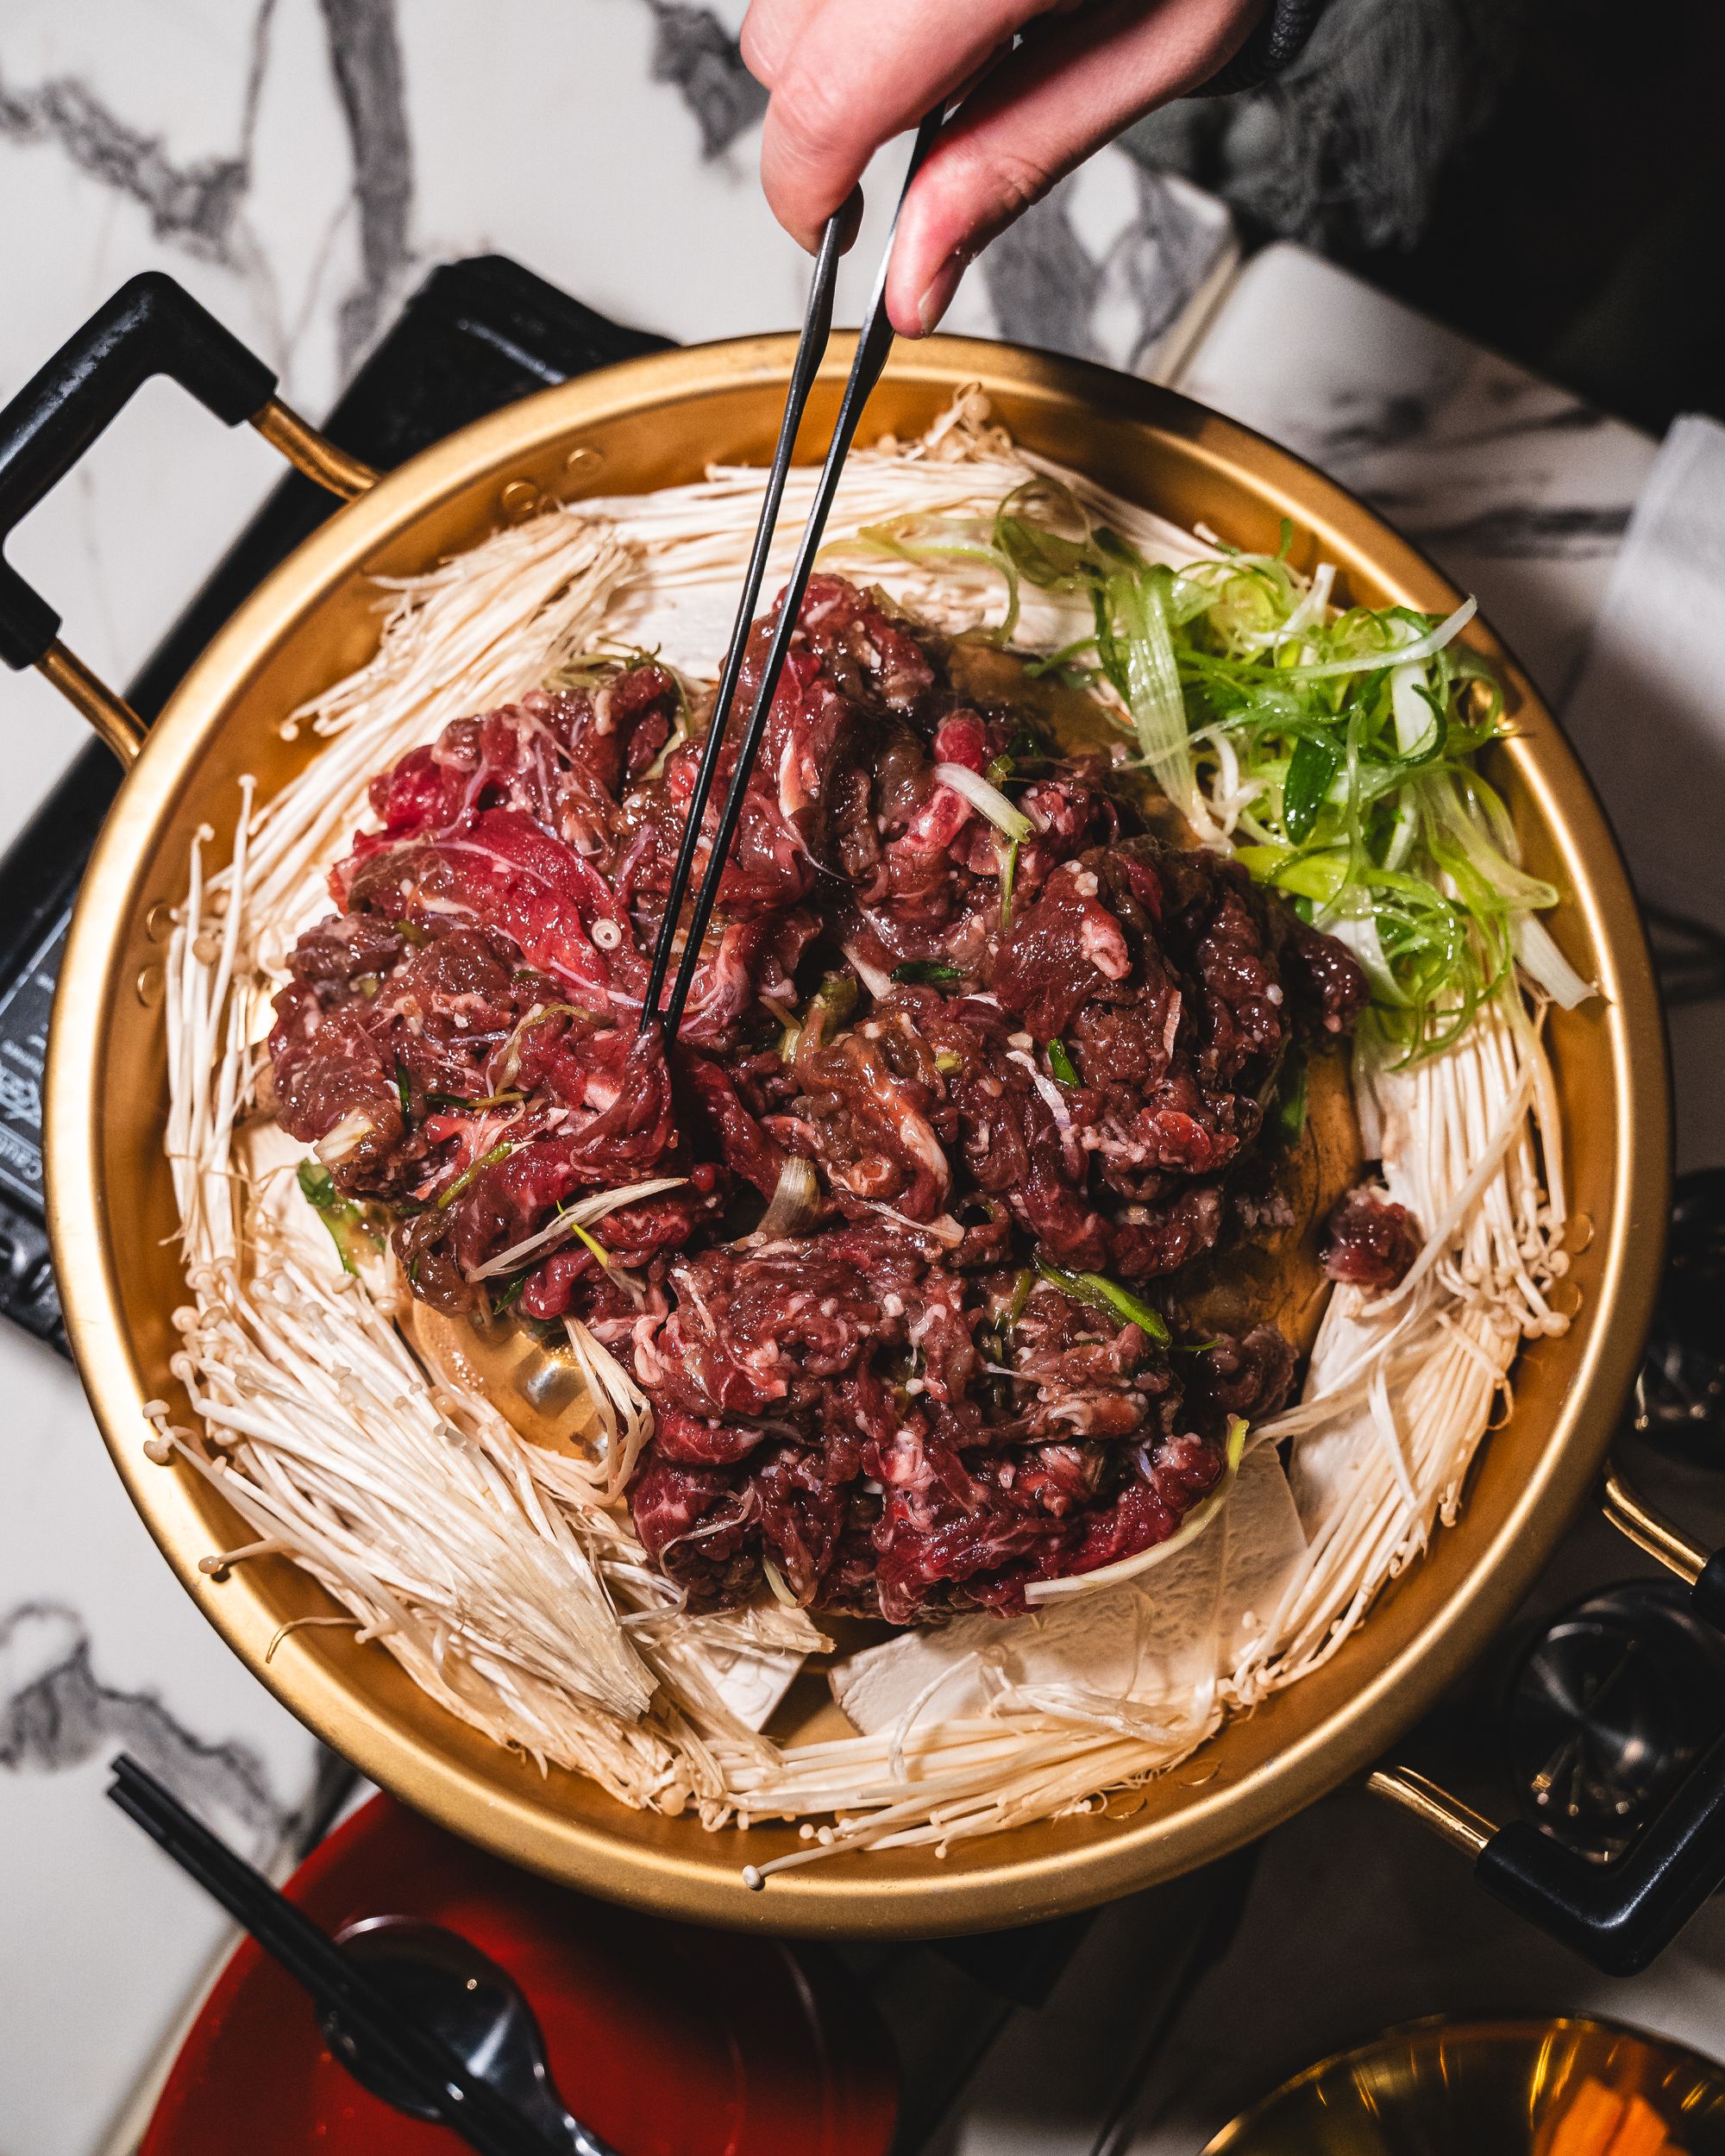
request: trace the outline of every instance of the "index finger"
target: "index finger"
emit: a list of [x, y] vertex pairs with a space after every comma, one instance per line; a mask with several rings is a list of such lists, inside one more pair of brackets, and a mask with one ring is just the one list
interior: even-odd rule
[[776, 217], [802, 245], [813, 248], [825, 222], [855, 188], [873, 152], [976, 74], [1026, 22], [1051, 9], [1059, 0], [872, 0], [863, 8], [852, 0], [825, 0], [802, 19], [789, 48], [780, 55], [762, 139], [762, 182]]

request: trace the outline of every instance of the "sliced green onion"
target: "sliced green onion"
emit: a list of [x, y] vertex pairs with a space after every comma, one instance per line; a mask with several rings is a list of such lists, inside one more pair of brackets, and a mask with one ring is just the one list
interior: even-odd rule
[[1418, 756], [1421, 761], [1440, 751], [1447, 725], [1441, 705], [1434, 699], [1426, 682], [1426, 667], [1417, 663], [1398, 665], [1390, 676], [1390, 693], [1397, 743], [1403, 760]]
[[479, 1175], [509, 1156], [518, 1147], [511, 1142], [503, 1142], [476, 1160], [436, 1197], [436, 1204], [438, 1210], [446, 1208], [473, 1183]]
[[1285, 1062], [1272, 1119], [1273, 1128], [1284, 1143], [1295, 1143], [1303, 1135], [1308, 1118], [1308, 1067], [1304, 1054], [1295, 1051]]
[[308, 1160], [301, 1162], [298, 1172], [298, 1183], [302, 1195], [316, 1208], [321, 1211], [340, 1202], [331, 1175], [329, 1170]]
[[518, 1073], [522, 1052], [528, 1033], [539, 1025], [560, 1016], [580, 1017], [586, 1015], [580, 1007], [566, 1002], [556, 1002], [547, 1005], [535, 1004], [517, 1023], [503, 1048], [498, 1067], [505, 1086], [511, 1085]]
[[1308, 735], [1298, 742], [1283, 788], [1283, 824], [1290, 842], [1300, 845], [1309, 836], [1320, 809], [1343, 762], [1343, 751], [1333, 739]]
[[326, 1166], [343, 1159], [356, 1150], [376, 1128], [370, 1116], [362, 1109], [357, 1107], [349, 1111], [323, 1137], [315, 1142], [313, 1150], [319, 1161]]
[[542, 686], [548, 689], [586, 687], [609, 680], [627, 670], [660, 662], [660, 647], [646, 648], [619, 642], [602, 646], [568, 657], [544, 676]]
[[1080, 1075], [1063, 1040], [1057, 1037], [1048, 1042], [1046, 1051], [1051, 1069], [1055, 1078], [1063, 1084], [1075, 1087], [1081, 1082]]
[[[1055, 481], [1038, 478], [1025, 483], [1004, 498], [996, 515], [994, 535], [996, 549], [1027, 581], [1047, 590], [1086, 591], [1092, 587], [1101, 563], [1091, 521], [1071, 490]], [[1063, 519], [1067, 530], [1056, 529], [1055, 518]]]
[[813, 1163], [802, 1156], [788, 1153], [783, 1160], [771, 1200], [755, 1232], [769, 1243], [802, 1236], [814, 1221], [819, 1201], [819, 1181]]
[[532, 1234], [505, 1249], [474, 1269], [469, 1276], [476, 1282], [535, 1263], [578, 1224], [589, 1225], [623, 1207], [641, 1203], [686, 1183], [687, 1177], [656, 1177], [561, 1205], [550, 1220]]
[[362, 1243], [372, 1253], [381, 1247], [380, 1239], [369, 1230], [360, 1207], [338, 1192], [329, 1170], [309, 1161], [302, 1162], [298, 1171], [298, 1185], [303, 1197], [317, 1210], [333, 1241], [344, 1272], [356, 1275], [355, 1253]]
[[1571, 1010], [1599, 993], [1596, 986], [1585, 979], [1571, 965], [1536, 915], [1526, 914], [1517, 918], [1512, 932], [1515, 955], [1523, 970], [1546, 995], [1565, 1010]]
[[960, 794], [983, 817], [1012, 840], [1020, 842], [1032, 836], [1036, 826], [1009, 799], [984, 776], [965, 766], [950, 762], [939, 762], [934, 766], [935, 779]]
[[1001, 851], [1000, 893], [1000, 933], [1004, 937], [1010, 928], [1020, 842], [1016, 838], [1009, 839]]
[[825, 974], [812, 1000], [810, 1018], [818, 1012], [823, 1016], [823, 1037], [829, 1038], [848, 1022], [856, 1009], [859, 996], [858, 981], [854, 975], [839, 969]]
[[1100, 1274], [1074, 1272], [1054, 1264], [1039, 1255], [1034, 1259], [1035, 1272], [1072, 1300], [1139, 1326], [1151, 1340], [1165, 1346], [1170, 1338], [1170, 1329], [1160, 1313], [1118, 1283]]
[[529, 1270], [523, 1270], [510, 1280], [500, 1293], [492, 1300], [490, 1307], [492, 1317], [501, 1316], [511, 1308], [520, 1297], [529, 1275]]
[[1074, 678], [1076, 671], [1072, 663], [1080, 655], [1095, 650], [1096, 642], [1093, 635], [1074, 640], [1054, 651], [1026, 661], [1026, 672], [1031, 679], [1041, 679], [1050, 675], [1068, 680]]
[[1293, 678], [1305, 681], [1377, 670], [1388, 666], [1399, 667], [1436, 656], [1465, 628], [1477, 612], [1477, 599], [1470, 596], [1446, 619], [1408, 644], [1371, 649], [1288, 669]]
[[962, 981], [964, 976], [960, 967], [942, 962], [913, 960], [901, 962], [892, 969], [891, 980], [903, 984], [946, 986]]
[[762, 1572], [769, 1589], [776, 1601], [790, 1608], [799, 1608], [800, 1605], [777, 1566], [771, 1558], [763, 1556], [761, 1560]]
[[589, 1251], [608, 1279], [632, 1299], [638, 1307], [643, 1300], [642, 1290], [611, 1250], [604, 1245], [580, 1223], [570, 1221], [572, 1232]]
[[1170, 573], [1164, 569], [1152, 568], [1138, 574], [1123, 572], [1109, 579], [1103, 596], [1113, 616], [1117, 642], [1123, 662], [1123, 690], [1144, 759], [1161, 787], [1190, 822], [1195, 820], [1197, 800], [1189, 724], [1166, 605]]
[[616, 1262], [613, 1254], [593, 1236], [589, 1230], [578, 1223], [571, 1223], [572, 1231], [601, 1266], [609, 1270]]

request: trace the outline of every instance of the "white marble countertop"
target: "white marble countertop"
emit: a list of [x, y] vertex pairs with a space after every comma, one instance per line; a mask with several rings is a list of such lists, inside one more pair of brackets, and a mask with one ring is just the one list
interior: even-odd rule
[[[618, 319], [689, 341], [797, 323], [806, 265], [769, 220], [753, 180], [759, 97], [734, 57], [742, 0], [9, 0], [0, 35], [0, 396], [9, 394], [125, 276], [166, 266], [279, 372], [287, 399], [317, 416], [426, 269], [438, 260], [497, 249]], [[235, 1839], [273, 1857], [317, 1793], [317, 1750], [200, 1625], [128, 1507], [68, 1369], [9, 1330], [0, 1334], [9, 1505], [0, 1517], [0, 2140], [7, 2156], [88, 2156], [126, 2134], [116, 2123], [218, 1947], [223, 1927], [100, 1798], [101, 1764], [122, 1740], [213, 1801]], [[1275, 248], [1234, 277], [1238, 250], [1221, 206], [1110, 151], [973, 272], [950, 326], [1052, 345], [1164, 377], [1286, 441], [1378, 504], [1468, 587], [1554, 699], [1573, 679], [1655, 446], [1292, 248]], [[64, 613], [69, 644], [104, 675], [126, 680], [279, 472], [269, 454], [154, 384], [11, 542], [10, 558]], [[0, 674], [0, 843], [20, 825], [84, 736], [39, 680]], [[984, 2089], [951, 2143], [977, 2156], [1022, 2142]], [[888, 174], [840, 294], [840, 319], [855, 319], [881, 237]], [[1334, 2003], [1352, 2036], [1377, 2019], [1371, 1990]], [[1076, 2113], [1039, 2147], [1090, 2146]], [[1718, 1157], [1705, 1125], [1690, 1155]], [[1615, 1995], [1634, 2019], [1636, 1986]]]

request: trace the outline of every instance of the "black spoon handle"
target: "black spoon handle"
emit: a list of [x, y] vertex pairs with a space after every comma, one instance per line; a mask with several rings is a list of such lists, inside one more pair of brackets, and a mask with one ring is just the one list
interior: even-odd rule
[[345, 2028], [402, 2075], [436, 2092], [444, 2123], [483, 2156], [569, 2156], [567, 2142], [552, 2143], [469, 2070], [452, 2048], [401, 2014], [389, 1996], [307, 1915], [202, 1824], [136, 1762], [122, 1753], [114, 1763], [111, 1799], [246, 1929], [266, 1952], [311, 1994], [319, 2009], [338, 2011]]

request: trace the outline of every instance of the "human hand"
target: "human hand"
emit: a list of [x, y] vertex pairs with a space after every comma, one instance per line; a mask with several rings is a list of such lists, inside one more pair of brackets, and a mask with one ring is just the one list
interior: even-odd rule
[[888, 282], [888, 308], [896, 330], [913, 336], [931, 332], [952, 299], [963, 270], [984, 244], [1086, 157], [1145, 113], [1201, 85], [1234, 54], [1264, 12], [1265, 0], [752, 0], [741, 34], [744, 60], [771, 93], [761, 154], [763, 188], [780, 222], [812, 251], [829, 216], [850, 196], [874, 151], [944, 99], [966, 93], [902, 204]]

